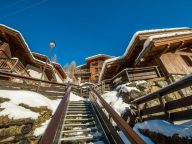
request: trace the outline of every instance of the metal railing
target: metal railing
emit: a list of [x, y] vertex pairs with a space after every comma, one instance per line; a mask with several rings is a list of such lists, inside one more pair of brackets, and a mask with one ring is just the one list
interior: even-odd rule
[[68, 88], [65, 94], [58, 107], [57, 108], [56, 112], [54, 114], [47, 128], [40, 141], [40, 144], [50, 144], [57, 143], [61, 129], [61, 123], [63, 120], [66, 113], [67, 107], [69, 100], [70, 95], [71, 87], [68, 87]]
[[[120, 139], [119, 140], [118, 135], [116, 131], [110, 122], [110, 120], [111, 119], [113, 119], [115, 123], [116, 123], [118, 128], [122, 131], [131, 143], [136, 144], [145, 144], [145, 143], [133, 129], [124, 121], [122, 117], [118, 115], [115, 111], [96, 91], [92, 88], [91, 89], [91, 98], [90, 98], [92, 102], [96, 108], [96, 109], [100, 109], [98, 113], [100, 113], [103, 121], [105, 121], [105, 125], [108, 126], [108, 131], [109, 135], [111, 135], [113, 139], [117, 144], [122, 143]], [[109, 114], [110, 119], [108, 119], [106, 119], [106, 115], [101, 113], [103, 113], [103, 110], [102, 112], [101, 107]]]

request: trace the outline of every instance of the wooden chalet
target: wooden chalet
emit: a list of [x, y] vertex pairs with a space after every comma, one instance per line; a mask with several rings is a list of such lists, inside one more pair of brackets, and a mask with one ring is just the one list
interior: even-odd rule
[[[19, 31], [15, 30], [4, 25], [0, 25], [0, 70], [3, 71], [14, 73], [25, 76], [30, 76], [35, 78], [39, 78], [41, 77], [43, 68], [45, 64], [45, 59], [43, 56], [39, 57], [33, 55], [23, 37]], [[52, 64], [48, 64], [46, 68], [43, 80], [47, 80], [52, 81], [56, 80]]]
[[[142, 74], [138, 74], [138, 70], [142, 73], [142, 68], [146, 70], [147, 69], [151, 72], [147, 74], [146, 78], [153, 78], [153, 74], [156, 75], [168, 77], [175, 75], [184, 75], [192, 73], [192, 52], [191, 48], [192, 42], [192, 29], [188, 28], [174, 28], [170, 29], [164, 29], [144, 31], [137, 32], [133, 37], [125, 52], [123, 56], [115, 58], [110, 59], [105, 61], [100, 77], [100, 81], [107, 79], [111, 79], [112, 78], [126, 68], [128, 73], [131, 73], [130, 77], [136, 76], [134, 77], [142, 76]], [[137, 72], [134, 76], [134, 69]], [[133, 79], [136, 80], [138, 79]]]
[[81, 80], [81, 83], [87, 82], [91, 82], [95, 83], [98, 82], [99, 77], [103, 64], [106, 59], [112, 58], [112, 56], [101, 54], [97, 54], [99, 55], [96, 55], [86, 58], [86, 64], [79, 66], [76, 68], [75, 76], [76, 78]]

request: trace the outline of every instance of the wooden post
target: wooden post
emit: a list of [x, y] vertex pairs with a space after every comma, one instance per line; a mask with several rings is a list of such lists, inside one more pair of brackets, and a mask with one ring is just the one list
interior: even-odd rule
[[161, 77], [161, 75], [159, 71], [157, 66], [155, 66], [155, 69], [157, 73], [158, 77]]
[[162, 99], [161, 95], [159, 93], [157, 94], [158, 96], [158, 100], [159, 98], [160, 105], [163, 110], [163, 112], [164, 112], [166, 117], [169, 122], [171, 122], [170, 114], [168, 112], [166, 108], [166, 106]]
[[142, 122], [142, 117], [141, 113], [140, 104], [136, 104], [138, 116], [139, 117], [139, 121]]
[[127, 77], [128, 82], [130, 82], [129, 79], [129, 75], [127, 70], [125, 70]]

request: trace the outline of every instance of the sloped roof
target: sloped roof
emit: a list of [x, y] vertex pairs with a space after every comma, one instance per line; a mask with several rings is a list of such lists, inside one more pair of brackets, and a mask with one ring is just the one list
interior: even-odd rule
[[[102, 70], [100, 75], [99, 80], [100, 81], [105, 78], [105, 77], [110, 78], [116, 74], [122, 69], [121, 64], [123, 63], [127, 63], [128, 66], [133, 66], [135, 62], [135, 60], [138, 56], [142, 50], [145, 42], [150, 36], [160, 35], [163, 34], [167, 34], [177, 32], [190, 32], [191, 30], [192, 29], [187, 27], [184, 27], [180, 28], [173, 28], [163, 29], [147, 30], [139, 31], [134, 34], [125, 51], [123, 55], [121, 56], [109, 59], [106, 60], [103, 65]], [[116, 69], [112, 71], [111, 71], [112, 69]]]
[[[22, 62], [26, 62], [33, 65], [38, 66], [44, 66], [45, 64], [45, 62], [38, 59], [34, 57], [29, 47], [24, 38], [20, 32], [14, 29], [2, 24], [0, 24], [0, 39], [2, 39], [4, 41], [13, 44], [11, 43], [15, 43], [16, 47], [13, 48], [19, 48], [23, 50], [20, 50], [18, 55], [17, 55]], [[53, 68], [53, 66], [49, 64], [47, 64], [46, 72], [49, 72], [54, 73]], [[24, 54], [28, 57], [27, 58], [23, 60], [22, 59], [24, 58], [22, 58]]]

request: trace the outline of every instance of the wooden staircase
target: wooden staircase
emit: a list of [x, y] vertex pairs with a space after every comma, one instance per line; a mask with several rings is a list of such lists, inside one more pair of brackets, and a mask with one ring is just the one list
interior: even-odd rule
[[101, 125], [98, 118], [95, 113], [94, 109], [90, 101], [86, 100], [82, 101], [73, 101], [69, 102], [66, 113], [66, 115], [63, 122], [62, 129], [59, 140], [59, 144], [64, 144], [62, 143], [69, 144], [79, 144], [84, 143], [82, 144], [88, 143], [92, 143], [99, 142], [100, 144], [105, 143], [105, 144], [109, 143]]

